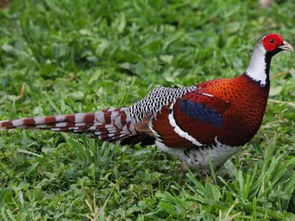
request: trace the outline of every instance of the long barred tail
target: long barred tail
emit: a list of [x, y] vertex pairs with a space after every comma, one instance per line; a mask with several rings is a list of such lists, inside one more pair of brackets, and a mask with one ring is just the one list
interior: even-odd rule
[[131, 120], [127, 111], [127, 108], [112, 108], [104, 110], [93, 113], [81, 113], [65, 115], [52, 116], [29, 118], [25, 118], [13, 120], [0, 121], [0, 129], [13, 129], [17, 128], [32, 129], [43, 129], [61, 132], [85, 133], [91, 134], [95, 137], [104, 140], [108, 141], [123, 140], [129, 137], [135, 136], [137, 134], [135, 130], [134, 124]]

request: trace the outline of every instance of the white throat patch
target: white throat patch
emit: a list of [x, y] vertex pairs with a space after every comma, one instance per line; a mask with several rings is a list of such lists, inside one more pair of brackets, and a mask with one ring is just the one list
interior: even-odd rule
[[252, 55], [250, 63], [246, 71], [246, 75], [248, 76], [255, 81], [259, 82], [262, 87], [266, 85], [267, 81], [266, 65], [265, 57], [266, 51], [262, 45], [258, 43], [255, 48]]

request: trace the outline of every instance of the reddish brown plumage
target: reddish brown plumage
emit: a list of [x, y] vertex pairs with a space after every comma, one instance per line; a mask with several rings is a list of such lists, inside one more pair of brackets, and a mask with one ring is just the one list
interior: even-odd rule
[[[199, 142], [205, 145], [213, 144], [216, 137], [224, 144], [231, 146], [239, 146], [243, 145], [255, 135], [261, 124], [265, 110], [269, 89], [269, 87], [262, 87], [244, 74], [238, 77], [230, 79], [221, 79], [209, 81], [198, 85], [199, 90], [191, 92], [187, 94], [176, 102], [174, 106], [174, 117], [177, 124], [183, 131], [186, 131]], [[186, 147], [192, 146], [192, 143], [178, 135], [174, 130], [169, 121], [168, 116], [169, 112], [168, 107], [162, 109], [153, 122], [153, 128], [160, 136], [166, 145], [173, 148]], [[220, 114], [224, 120], [220, 127], [208, 123], [197, 119], [193, 119], [189, 116], [181, 112], [179, 103], [184, 99], [188, 99], [197, 103], [201, 103]]]
[[208, 82], [198, 85], [201, 89], [202, 92], [208, 93], [227, 101], [231, 104], [227, 111], [223, 113], [224, 121], [221, 127], [218, 131], [217, 135], [222, 143], [232, 146], [238, 146], [243, 145], [255, 135], [261, 124], [265, 110], [269, 91], [269, 86], [261, 87], [259, 85], [244, 74], [240, 76], [232, 79], [222, 79]]
[[159, 114], [153, 119], [152, 124], [153, 130], [155, 130], [160, 136], [160, 137], [168, 147], [175, 148], [192, 147], [193, 145], [191, 142], [179, 136], [174, 130], [174, 129], [169, 122], [168, 116], [169, 114], [169, 110], [168, 106], [165, 106]]
[[[175, 105], [175, 119], [178, 124], [181, 128], [186, 131], [190, 131], [190, 135], [192, 136], [201, 143], [207, 145], [214, 143], [214, 140], [217, 135], [220, 128], [211, 124], [198, 120], [192, 120], [189, 116], [182, 114], [179, 109], [179, 105]], [[182, 99], [188, 99], [197, 103], [201, 103], [205, 105], [209, 108], [217, 112], [222, 116], [230, 108], [231, 104], [229, 101], [218, 95], [214, 93], [208, 93], [208, 91], [204, 89], [200, 89], [199, 91], [189, 93]], [[206, 96], [207, 93], [214, 97]], [[207, 87], [212, 84], [208, 83]]]
[[293, 50], [292, 46], [279, 34], [270, 34], [264, 36], [257, 42], [247, 69], [241, 76], [229, 79], [218, 79], [179, 89], [160, 87], [153, 90], [142, 100], [127, 108], [112, 108], [92, 113], [82, 113], [66, 115], [19, 119], [10, 121], [0, 121], [0, 127], [7, 129], [20, 128], [29, 128], [50, 129], [54, 131], [81, 133], [89, 133], [98, 138], [108, 141], [115, 141], [119, 140], [124, 144], [131, 144], [140, 143], [145, 145], [155, 143], [160, 149], [179, 156], [186, 164], [193, 167], [208, 166], [211, 160], [216, 167], [235, 153], [238, 148], [248, 142], [257, 132], [261, 124], [265, 110], [269, 91], [269, 73], [271, 58], [282, 50]]

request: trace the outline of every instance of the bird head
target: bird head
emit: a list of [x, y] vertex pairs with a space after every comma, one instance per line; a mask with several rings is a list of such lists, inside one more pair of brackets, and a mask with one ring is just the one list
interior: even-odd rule
[[285, 40], [283, 36], [279, 34], [271, 33], [272, 34], [268, 34], [261, 37], [255, 47], [248, 67], [246, 71], [246, 75], [250, 77], [253, 81], [260, 82], [260, 86], [264, 87], [269, 84], [269, 73], [271, 60], [274, 55], [282, 51], [293, 51], [293, 47]]
[[263, 47], [266, 51], [266, 53], [271, 54], [269, 55], [274, 55], [282, 51], [293, 51], [293, 49], [292, 45], [287, 42], [282, 35], [273, 33], [265, 35], [264, 35], [259, 42]]

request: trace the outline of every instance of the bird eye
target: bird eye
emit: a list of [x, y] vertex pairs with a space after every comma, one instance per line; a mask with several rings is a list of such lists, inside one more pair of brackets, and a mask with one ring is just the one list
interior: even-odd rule
[[271, 38], [270, 40], [269, 38], [269, 43], [272, 44], [276, 41], [275, 40]]

